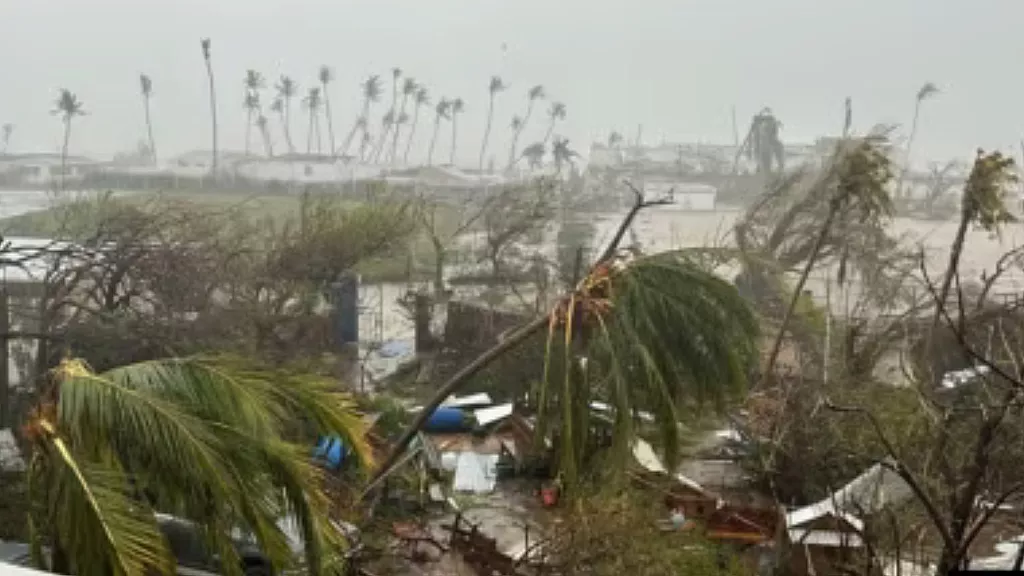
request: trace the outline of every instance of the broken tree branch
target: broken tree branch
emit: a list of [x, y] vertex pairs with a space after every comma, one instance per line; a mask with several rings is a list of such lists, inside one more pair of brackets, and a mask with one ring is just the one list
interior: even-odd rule
[[[425, 424], [442, 402], [455, 392], [471, 378], [498, 358], [547, 326], [549, 322], [549, 315], [545, 314], [531, 320], [461, 369], [442, 385], [403, 432], [368, 484], [373, 487], [378, 480], [392, 469], [417, 433]], [[602, 254], [593, 264], [592, 268], [605, 263], [616, 255], [619, 244], [638, 213], [644, 208], [672, 203], [668, 199], [646, 200], [642, 191], [627, 180], [626, 184], [635, 195], [634, 204], [621, 223], [611, 241]], [[370, 491], [366, 490], [361, 497], [365, 497]]]

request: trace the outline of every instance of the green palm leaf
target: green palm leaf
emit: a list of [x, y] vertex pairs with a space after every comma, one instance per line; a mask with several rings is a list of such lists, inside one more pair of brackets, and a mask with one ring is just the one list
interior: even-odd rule
[[[674, 467], [679, 457], [679, 418], [684, 412], [712, 402], [717, 408], [743, 390], [756, 354], [757, 320], [751, 308], [732, 285], [701, 267], [687, 252], [670, 252], [617, 263], [611, 268], [599, 266], [559, 313], [554, 314], [549, 333], [545, 378], [537, 392], [539, 427], [543, 434], [555, 414], [560, 415], [560, 470], [567, 485], [574, 483], [582, 464], [590, 422], [589, 400], [600, 399], [613, 406], [613, 454], [625, 455], [636, 434], [634, 421], [639, 411], [653, 412], [667, 464]], [[585, 370], [576, 369], [570, 350], [586, 358]], [[555, 369], [555, 352], [562, 354], [561, 367]]]

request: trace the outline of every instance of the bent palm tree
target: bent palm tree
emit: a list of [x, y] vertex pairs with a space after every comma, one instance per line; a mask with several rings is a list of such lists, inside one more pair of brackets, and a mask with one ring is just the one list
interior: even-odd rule
[[321, 149], [321, 141], [319, 117], [319, 113], [322, 101], [319, 87], [311, 87], [303, 101], [309, 115], [309, 125], [307, 135], [307, 146], [306, 153], [309, 154], [312, 150], [312, 145], [315, 137], [317, 145], [317, 152], [320, 153]]
[[294, 154], [295, 150], [290, 131], [290, 119], [291, 101], [298, 93], [298, 85], [293, 79], [283, 74], [276, 86], [277, 97], [281, 104], [282, 121], [284, 126], [284, 134], [286, 143], [290, 154]]
[[478, 170], [482, 172], [484, 164], [490, 134], [492, 126], [496, 94], [507, 89], [507, 85], [505, 85], [500, 77], [496, 76], [492, 76], [489, 85], [489, 103], [487, 119], [484, 134], [482, 139], [480, 155], [478, 165]]
[[428, 150], [427, 165], [432, 165], [432, 161], [440, 125], [442, 119], [448, 119], [451, 107], [451, 103], [445, 98], [441, 98], [435, 107], [435, 114], [434, 125], [430, 145]]
[[546, 152], [546, 145], [540, 141], [525, 147], [520, 157], [527, 159], [528, 165], [531, 170], [537, 170], [541, 168], [543, 164], [543, 159]]
[[452, 140], [451, 138], [450, 157], [449, 165], [455, 166], [457, 135], [457, 121], [458, 115], [464, 111], [464, 101], [460, 98], [456, 98], [451, 104]]
[[549, 141], [552, 135], [557, 122], [566, 118], [566, 104], [559, 102], [553, 102], [548, 110], [549, 124], [542, 143], [546, 145]]
[[382, 124], [384, 130], [379, 139], [379, 143], [375, 148], [373, 152], [373, 162], [379, 161], [384, 146], [398, 116], [397, 106], [399, 86], [399, 81], [402, 75], [402, 70], [398, 67], [392, 69], [392, 98], [390, 107], [387, 113], [385, 113]]
[[[96, 374], [79, 360], [65, 360], [54, 370], [40, 404], [31, 414], [23, 430], [33, 453], [27, 473], [31, 490], [29, 511], [35, 562], [56, 573], [137, 575], [174, 572], [174, 560], [156, 523], [155, 510], [195, 520], [228, 574], [241, 574], [243, 565], [229, 535], [236, 529], [252, 535], [277, 568], [295, 566], [285, 535], [278, 526], [283, 516], [294, 517], [303, 534], [305, 562], [315, 574], [334, 567], [346, 542], [328, 519], [329, 501], [321, 486], [322, 473], [308, 462], [307, 439], [285, 435], [298, 419], [310, 423], [310, 433], [339, 435], [359, 460], [365, 462], [369, 454], [362, 425], [346, 396], [336, 394], [332, 383], [317, 379], [257, 370], [239, 359], [168, 359], [131, 365]], [[50, 547], [49, 562], [42, 555], [43, 538]]]
[[273, 148], [268, 128], [268, 119], [261, 113], [256, 119], [255, 123], [259, 130], [263, 141], [265, 153], [269, 159], [273, 157]]
[[556, 174], [560, 176], [562, 172], [563, 168], [566, 163], [572, 165], [579, 156], [578, 153], [570, 149], [568, 139], [556, 137], [552, 146], [552, 157], [556, 170]]
[[208, 86], [211, 115], [212, 147], [211, 154], [211, 172], [215, 179], [218, 173], [218, 135], [217, 112], [215, 86], [211, 58], [211, 42], [209, 38], [203, 38], [201, 41], [201, 48], [208, 79]]
[[405, 150], [403, 156], [403, 164], [408, 164], [408, 158], [416, 132], [420, 111], [423, 106], [429, 105], [430, 101], [429, 95], [427, 89], [420, 85], [416, 90], [414, 104], [414, 112], [409, 135], [407, 139]]
[[143, 100], [146, 126], [151, 159], [155, 166], [158, 162], [157, 155], [153, 133], [150, 110], [150, 102], [152, 94], [152, 82], [150, 77], [145, 74], [140, 74], [140, 87]]
[[335, 139], [333, 129], [333, 116], [329, 98], [328, 85], [334, 78], [332, 70], [328, 66], [324, 65], [319, 70], [318, 78], [321, 84], [326, 119], [328, 132], [328, 140], [331, 152], [332, 158], [336, 158], [335, 143]]
[[282, 132], [285, 136], [287, 145], [288, 131], [287, 120], [285, 113], [285, 108], [284, 103], [281, 97], [276, 97], [272, 103], [270, 109], [273, 112], [277, 113], [281, 126]]
[[372, 74], [362, 85], [363, 102], [360, 115], [356, 119], [340, 150], [341, 155], [346, 155], [356, 134], [361, 131], [366, 134], [370, 108], [371, 104], [377, 102], [380, 96], [380, 87], [379, 76]]
[[402, 100], [397, 122], [394, 129], [389, 160], [392, 164], [397, 158], [397, 149], [401, 131], [401, 126], [408, 122], [408, 117], [406, 110], [409, 99], [417, 93], [418, 86], [414, 79], [406, 77], [403, 83], [402, 94]]
[[510, 150], [508, 166], [511, 168], [518, 160], [517, 149], [520, 136], [530, 120], [533, 112], [536, 101], [544, 98], [546, 94], [542, 85], [534, 85], [528, 92], [528, 105], [527, 110], [518, 127], [513, 129], [514, 131]]
[[679, 417], [688, 408], [710, 400], [718, 404], [742, 389], [757, 351], [756, 340], [758, 329], [755, 315], [734, 286], [700, 266], [691, 252], [680, 251], [633, 259], [617, 248], [639, 210], [657, 203], [646, 202], [638, 192], [637, 201], [588, 275], [547, 314], [528, 322], [454, 375], [440, 388], [404, 432], [371, 483], [383, 478], [418, 430], [443, 401], [489, 363], [547, 328], [544, 377], [532, 396], [536, 402], [538, 440], [553, 428], [557, 433], [558, 465], [561, 477], [570, 488], [576, 483], [589, 433], [590, 401], [602, 399], [613, 407], [614, 426], [612, 455], [623, 460], [637, 435], [633, 420], [639, 410], [652, 411], [660, 434], [667, 463], [672, 468], [679, 457]]
[[245, 95], [243, 106], [246, 110], [245, 154], [248, 155], [251, 148], [251, 129], [254, 123], [254, 119], [261, 114], [260, 91], [265, 87], [265, 81], [261, 74], [255, 70], [249, 69], [246, 73], [244, 81]]
[[904, 161], [897, 185], [897, 194], [900, 198], [904, 195], [903, 190], [903, 185], [906, 174], [910, 168], [912, 146], [916, 137], [921, 106], [924, 101], [938, 94], [939, 90], [937, 86], [930, 82], [926, 82], [919, 90], [916, 95], [915, 103], [910, 133], [907, 141]]
[[81, 116], [87, 114], [84, 110], [82, 102], [78, 100], [75, 94], [66, 89], [61, 89], [60, 94], [55, 103], [55, 108], [52, 113], [61, 117], [64, 128], [64, 132], [63, 143], [61, 151], [61, 166], [60, 189], [61, 192], [65, 191], [67, 168], [67, 161], [71, 132], [72, 119], [77, 116]]

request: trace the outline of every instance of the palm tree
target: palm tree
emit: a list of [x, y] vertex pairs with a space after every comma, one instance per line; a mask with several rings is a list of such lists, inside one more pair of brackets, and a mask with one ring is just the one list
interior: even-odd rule
[[247, 120], [245, 138], [245, 154], [249, 155], [251, 147], [251, 127], [255, 124], [254, 117], [262, 116], [260, 97], [258, 92], [251, 91], [247, 91], [243, 102], [243, 106], [247, 112]]
[[261, 115], [260, 92], [265, 86], [265, 81], [261, 74], [254, 70], [248, 69], [244, 80], [245, 94], [243, 105], [247, 113], [246, 124], [245, 147], [245, 154], [248, 155], [251, 147], [251, 128], [254, 123], [254, 118]]
[[367, 135], [367, 126], [369, 115], [369, 111], [371, 104], [377, 102], [380, 96], [380, 85], [379, 76], [372, 74], [362, 85], [363, 102], [360, 115], [356, 119], [350, 131], [341, 147], [341, 154], [346, 155], [356, 133], [362, 131], [364, 135]]
[[153, 133], [150, 110], [150, 102], [152, 94], [152, 82], [150, 77], [145, 74], [140, 74], [140, 87], [143, 100], [146, 125], [151, 158], [154, 165], [158, 164], [158, 160]]
[[[174, 574], [175, 560], [153, 514], [159, 510], [193, 520], [230, 573], [241, 573], [243, 563], [232, 543], [232, 531], [251, 534], [276, 567], [294, 567], [302, 560], [315, 575], [336, 568], [347, 542], [329, 519], [330, 500], [323, 488], [323, 474], [308, 462], [306, 443], [318, 434], [340, 436], [357, 461], [366, 463], [369, 453], [364, 428], [350, 400], [323, 379], [257, 370], [237, 359], [164, 359], [124, 366], [97, 375], [80, 360], [65, 360], [52, 372], [39, 404], [30, 414], [23, 432], [32, 454], [26, 482], [33, 488], [28, 509], [34, 560], [40, 568], [61, 574]], [[303, 529], [304, 559], [295, 559], [280, 526], [286, 514]], [[298, 421], [309, 423], [312, 435], [302, 439], [285, 434]], [[49, 547], [48, 559], [41, 553], [43, 544]]]
[[282, 115], [285, 139], [290, 154], [294, 154], [295, 150], [290, 132], [290, 117], [291, 101], [298, 93], [299, 88], [296, 82], [291, 78], [283, 74], [276, 86], [277, 97], [282, 103]]
[[521, 157], [527, 158], [528, 165], [531, 170], [537, 170], [541, 168], [543, 164], [543, 159], [546, 152], [546, 145], [542, 142], [537, 142], [525, 147], [521, 155]]
[[207, 74], [211, 115], [212, 142], [211, 159], [211, 174], [216, 178], [218, 171], [218, 136], [217, 113], [215, 87], [211, 58], [211, 42], [209, 38], [201, 38], [201, 48]]
[[[724, 399], [740, 395], [757, 352], [757, 317], [734, 286], [698, 263], [699, 255], [684, 250], [634, 258], [617, 248], [638, 211], [648, 204], [639, 199], [605, 251], [574, 291], [563, 296], [550, 312], [520, 327], [442, 384], [414, 421], [409, 424], [376, 474], [374, 482], [387, 473], [419, 429], [441, 403], [477, 373], [506, 352], [547, 329], [547, 348], [543, 378], [530, 397], [537, 411], [537, 439], [554, 431], [558, 474], [568, 489], [573, 488], [579, 477], [587, 446], [591, 444], [591, 400], [602, 400], [612, 406], [613, 430], [610, 458], [625, 462], [638, 432], [634, 419], [639, 410], [653, 413], [668, 469], [674, 469], [680, 454], [679, 421], [687, 406], [709, 401], [719, 405]], [[677, 329], [684, 322], [688, 330]]]
[[285, 135], [287, 144], [288, 132], [287, 119], [284, 111], [285, 109], [284, 103], [282, 97], [275, 97], [275, 98], [270, 107], [271, 111], [277, 114], [280, 122], [282, 131]]
[[514, 115], [509, 126], [513, 133], [512, 142], [511, 140], [509, 162], [507, 168], [511, 169], [516, 162], [517, 158], [515, 155], [516, 152], [518, 135], [521, 131], [525, 122], [519, 115]]
[[319, 113], [322, 102], [320, 88], [318, 87], [313, 87], [308, 90], [308, 95], [304, 98], [303, 103], [307, 109], [309, 116], [309, 126], [307, 134], [307, 154], [311, 153], [314, 135], [315, 136], [317, 144], [317, 150], [319, 154], [321, 150], [321, 145]]
[[450, 160], [449, 164], [455, 166], [457, 137], [457, 121], [458, 115], [464, 111], [464, 102], [461, 98], [457, 98], [451, 102], [451, 112], [452, 134], [450, 153]]
[[543, 140], [542, 141], [545, 145], [549, 142], [556, 124], [559, 121], [565, 119], [566, 115], [566, 104], [559, 102], [552, 102], [548, 112], [549, 121], [549, 125]]
[[372, 162], [378, 162], [383, 148], [384, 147], [392, 125], [396, 122], [395, 114], [392, 110], [388, 110], [381, 119], [381, 132], [378, 138], [378, 140], [371, 153]]
[[85, 115], [83, 104], [73, 93], [66, 89], [61, 89], [59, 96], [55, 103], [55, 108], [52, 113], [60, 116], [64, 127], [64, 135], [61, 153], [61, 171], [60, 188], [61, 192], [65, 191], [65, 182], [67, 170], [66, 166], [70, 141], [72, 121], [74, 117]]
[[5, 123], [2, 127], [2, 134], [3, 148], [2, 153], [6, 155], [8, 150], [9, 142], [15, 126], [11, 123]]
[[495, 99], [497, 93], [503, 91], [508, 88], [499, 76], [492, 76], [489, 85], [489, 101], [488, 114], [483, 137], [478, 165], [478, 170], [482, 172], [484, 164], [493, 118]]
[[526, 113], [517, 127], [513, 127], [513, 137], [509, 157], [509, 167], [512, 167], [518, 159], [517, 152], [518, 142], [522, 132], [528, 124], [533, 112], [535, 104], [538, 99], [542, 99], [546, 96], [545, 91], [542, 85], [534, 85], [528, 92], [528, 105]]
[[328, 85], [334, 78], [332, 70], [328, 66], [324, 65], [320, 67], [318, 77], [321, 84], [325, 111], [325, 118], [327, 123], [328, 133], [328, 139], [332, 157], [336, 159], [335, 144], [335, 139], [333, 129], [333, 116], [329, 98]]
[[255, 123], [259, 130], [264, 144], [265, 153], [269, 159], [273, 157], [273, 149], [268, 128], [268, 120], [261, 112], [255, 122]]
[[379, 143], [375, 148], [373, 152], [373, 158], [374, 162], [378, 161], [383, 149], [384, 143], [386, 143], [390, 131], [393, 127], [395, 121], [398, 117], [397, 103], [399, 86], [399, 80], [402, 75], [402, 70], [396, 67], [392, 69], [392, 100], [389, 110], [382, 120], [382, 124], [384, 131], [379, 139]]
[[901, 197], [904, 195], [903, 185], [905, 177], [911, 166], [911, 151], [913, 143], [916, 137], [921, 106], [924, 101], [938, 94], [939, 90], [937, 86], [930, 82], [926, 82], [919, 90], [916, 95], [913, 115], [910, 133], [907, 141], [903, 168], [901, 170], [897, 185], [897, 195]]
[[416, 90], [414, 104], [414, 111], [410, 131], [403, 156], [403, 164], [408, 164], [408, 157], [416, 132], [420, 111], [422, 107], [429, 105], [430, 101], [429, 95], [427, 89], [420, 85]]
[[408, 102], [410, 98], [416, 94], [418, 86], [414, 79], [406, 77], [403, 83], [401, 107], [397, 122], [395, 126], [392, 141], [390, 156], [389, 160], [393, 163], [397, 158], [397, 149], [401, 131], [401, 126], [408, 122], [409, 117], [406, 112]]
[[580, 155], [569, 148], [569, 140], [561, 137], [555, 137], [552, 147], [552, 153], [553, 161], [555, 165], [557, 174], [561, 175], [563, 167], [565, 163], [574, 164], [574, 160]]
[[612, 149], [616, 149], [622, 144], [623, 140], [622, 134], [616, 131], [612, 131], [608, 137], [608, 147]]
[[432, 165], [432, 161], [441, 121], [450, 118], [450, 112], [452, 104], [445, 98], [441, 98], [435, 106], [435, 117], [432, 135], [428, 152], [427, 165]]

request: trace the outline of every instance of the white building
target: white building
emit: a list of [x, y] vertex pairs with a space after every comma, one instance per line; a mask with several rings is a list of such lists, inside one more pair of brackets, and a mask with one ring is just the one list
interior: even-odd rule
[[[86, 174], [101, 168], [102, 163], [80, 156], [70, 156], [62, 160], [61, 154], [51, 153], [36, 153], [0, 156], [0, 174], [8, 183], [32, 186], [48, 186], [59, 184], [63, 181], [66, 185], [76, 184], [81, 181]], [[62, 165], [64, 169], [63, 179], [61, 175]]]

